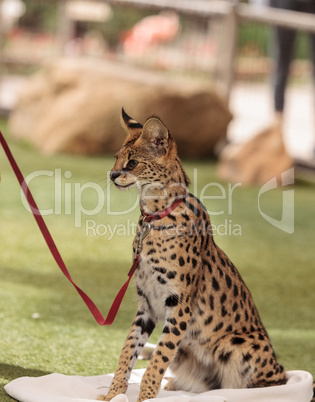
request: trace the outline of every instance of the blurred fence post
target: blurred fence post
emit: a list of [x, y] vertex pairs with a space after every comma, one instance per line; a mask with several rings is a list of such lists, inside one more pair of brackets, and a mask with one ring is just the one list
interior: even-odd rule
[[[2, 12], [2, 4], [3, 0], [0, 0], [0, 94], [1, 96], [1, 91], [3, 76], [3, 53], [4, 37], [4, 28]], [[1, 106], [0, 104], [0, 108], [1, 110]]]
[[4, 28], [2, 12], [2, 4], [3, 0], [0, 0], [0, 66], [2, 62], [2, 48], [4, 40]]
[[221, 71], [219, 73], [221, 83], [223, 90], [223, 94], [228, 103], [229, 101], [230, 95], [233, 84], [234, 79], [235, 67], [235, 58], [237, 45], [239, 25], [239, 20], [237, 10], [239, 0], [232, 0], [230, 10], [225, 16], [223, 20], [224, 22], [224, 26], [222, 38], [220, 42], [220, 67]]
[[63, 56], [65, 53], [66, 44], [70, 41], [73, 35], [74, 29], [74, 25], [73, 21], [71, 21], [67, 14], [67, 0], [59, 0], [58, 3], [58, 12], [57, 10], [58, 18], [58, 22], [57, 31], [59, 46], [59, 54]]

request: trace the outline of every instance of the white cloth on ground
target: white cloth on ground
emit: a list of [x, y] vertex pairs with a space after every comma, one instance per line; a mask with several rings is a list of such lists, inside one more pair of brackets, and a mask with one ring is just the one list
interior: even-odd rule
[[[55, 373], [39, 377], [23, 377], [15, 379], [5, 386], [6, 392], [12, 397], [21, 402], [93, 402], [101, 394], [107, 394], [113, 375], [111, 374], [90, 377], [74, 376], [69, 376]], [[162, 390], [167, 381], [163, 380], [162, 386], [157, 397], [153, 401], [160, 402], [266, 402], [310, 402], [312, 398], [312, 387], [313, 379], [311, 374], [305, 371], [287, 371], [288, 382], [284, 385], [263, 388], [241, 389], [223, 389], [210, 391], [198, 394], [194, 394], [181, 391], [170, 391]], [[139, 391], [141, 379], [145, 369], [132, 370], [128, 390], [126, 395], [119, 395], [112, 399], [112, 402], [136, 402]], [[168, 370], [165, 377], [169, 377], [172, 375]]]

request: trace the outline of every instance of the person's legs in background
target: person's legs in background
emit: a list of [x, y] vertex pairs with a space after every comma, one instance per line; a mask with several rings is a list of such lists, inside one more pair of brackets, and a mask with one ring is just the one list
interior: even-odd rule
[[[311, 57], [313, 64], [313, 89], [314, 97], [313, 101], [314, 113], [313, 121], [314, 125], [313, 129], [314, 131], [313, 154], [314, 159], [315, 157], [315, 33], [310, 33], [309, 37], [310, 43], [310, 49]], [[310, 1], [305, 4], [305, 11], [307, 12], [315, 15], [315, 1]]]
[[[282, 124], [284, 108], [285, 106], [285, 94], [290, 68], [290, 66], [293, 56], [294, 45], [296, 36], [296, 31], [292, 29], [280, 27], [275, 27], [273, 33], [273, 48], [274, 66], [272, 79], [273, 81], [274, 107], [276, 123], [278, 124]], [[297, 0], [270, 0], [271, 7], [289, 10], [297, 10], [298, 8]]]

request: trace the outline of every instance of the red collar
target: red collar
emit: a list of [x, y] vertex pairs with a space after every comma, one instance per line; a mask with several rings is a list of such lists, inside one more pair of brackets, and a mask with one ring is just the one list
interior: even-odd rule
[[167, 208], [161, 211], [156, 212], [151, 214], [146, 213], [142, 211], [142, 214], [146, 222], [150, 222], [162, 219], [167, 216], [174, 211], [181, 202], [186, 198], [187, 194], [185, 194], [180, 198], [179, 198], [172, 204]]

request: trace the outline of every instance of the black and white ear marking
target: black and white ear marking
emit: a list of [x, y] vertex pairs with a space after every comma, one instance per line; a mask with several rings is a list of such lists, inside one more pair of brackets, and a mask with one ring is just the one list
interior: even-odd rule
[[130, 134], [132, 131], [141, 129], [143, 128], [142, 124], [141, 124], [132, 118], [125, 112], [123, 108], [122, 107], [122, 112], [121, 119], [122, 125], [125, 130], [127, 134]]
[[167, 129], [161, 120], [155, 117], [152, 117], [147, 120], [143, 126], [142, 139], [149, 142], [152, 145], [158, 150], [166, 150], [168, 146], [169, 133]]

